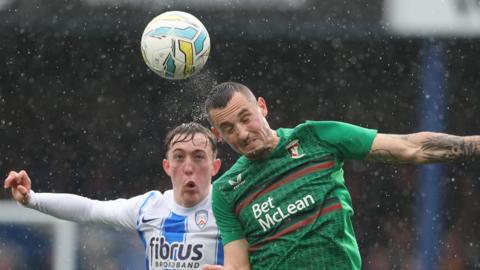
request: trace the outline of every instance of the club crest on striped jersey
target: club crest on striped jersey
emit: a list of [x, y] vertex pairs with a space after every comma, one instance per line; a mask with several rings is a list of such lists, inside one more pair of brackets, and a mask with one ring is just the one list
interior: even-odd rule
[[299, 140], [292, 140], [286, 147], [287, 151], [288, 151], [293, 159], [295, 159], [303, 157], [305, 155], [301, 146], [300, 145]]
[[199, 228], [203, 230], [205, 227], [208, 221], [208, 212], [205, 210], [200, 210], [195, 213], [195, 220], [196, 224]]

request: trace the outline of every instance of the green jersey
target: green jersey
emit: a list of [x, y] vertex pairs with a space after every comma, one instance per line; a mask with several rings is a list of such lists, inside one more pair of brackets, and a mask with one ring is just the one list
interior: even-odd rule
[[258, 160], [249, 160], [243, 156], [224, 174], [214, 183], [213, 194], [213, 210], [224, 244], [244, 238], [249, 242], [249, 255], [251, 266], [256, 269], [361, 269], [361, 258], [354, 234], [351, 218], [353, 212], [351, 199], [344, 182], [342, 165], [345, 159], [362, 159], [368, 154], [377, 131], [339, 122], [324, 121], [318, 122], [308, 121], [292, 129], [278, 129], [279, 143], [267, 158]]

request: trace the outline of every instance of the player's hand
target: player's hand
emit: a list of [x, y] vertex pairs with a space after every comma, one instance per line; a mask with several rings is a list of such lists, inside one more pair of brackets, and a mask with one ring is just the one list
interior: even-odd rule
[[7, 177], [4, 182], [4, 188], [6, 189], [10, 188], [12, 193], [13, 198], [17, 201], [23, 204], [27, 204], [30, 198], [31, 182], [30, 178], [24, 170], [22, 170], [19, 172], [11, 171]]
[[224, 268], [223, 266], [219, 265], [213, 265], [205, 264], [204, 266], [203, 264], [202, 270], [223, 270]]

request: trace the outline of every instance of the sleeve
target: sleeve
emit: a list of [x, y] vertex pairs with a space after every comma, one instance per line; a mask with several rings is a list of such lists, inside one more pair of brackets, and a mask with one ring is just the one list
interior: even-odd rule
[[330, 121], [318, 122], [310, 121], [306, 124], [311, 124], [314, 128], [317, 135], [322, 140], [326, 141], [334, 147], [343, 159], [364, 159], [369, 152], [370, 152], [373, 141], [377, 134], [377, 130], [365, 128], [359, 126], [341, 122]]
[[136, 217], [139, 204], [143, 201], [146, 194], [126, 199], [120, 199], [108, 201], [99, 201], [76, 195], [59, 193], [36, 193], [31, 191], [30, 196], [30, 200], [26, 207], [34, 209], [44, 213], [62, 219], [82, 223], [88, 223], [111, 226], [124, 229], [135, 230]]
[[238, 219], [233, 210], [233, 207], [225, 199], [214, 184], [212, 194], [212, 208], [216, 221], [218, 228], [219, 228], [223, 244], [225, 245], [232, 241], [241, 239], [245, 238], [244, 234], [243, 229]]

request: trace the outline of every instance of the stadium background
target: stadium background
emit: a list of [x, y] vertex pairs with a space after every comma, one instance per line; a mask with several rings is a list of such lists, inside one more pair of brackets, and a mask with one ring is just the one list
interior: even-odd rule
[[[230, 80], [242, 82], [267, 99], [271, 114], [269, 119], [273, 127], [289, 127], [306, 120], [338, 120], [376, 129], [385, 133], [409, 133], [421, 130], [423, 111], [421, 100], [428, 62], [427, 48], [440, 49], [444, 71], [439, 80], [444, 89], [445, 115], [429, 121], [444, 123], [446, 132], [461, 135], [479, 134], [480, 39], [476, 37], [406, 37], [390, 33], [382, 24], [383, 1], [279, 1], [273, 4], [269, 1], [202, 1], [202, 5], [189, 0], [185, 6], [170, 0], [160, 4], [153, 1], [87, 1], [5, 0], [0, 3], [0, 142], [0, 173], [6, 175], [9, 170], [26, 169], [32, 178], [34, 190], [41, 192], [68, 192], [103, 200], [136, 195], [152, 189], [165, 190], [171, 186], [160, 165], [164, 154], [163, 139], [168, 129], [182, 122], [196, 120], [206, 124], [201, 108], [205, 94], [215, 83]], [[440, 189], [439, 212], [434, 215], [441, 229], [431, 255], [422, 251], [419, 200], [429, 189], [420, 189], [420, 166], [397, 166], [360, 162], [346, 162], [345, 176], [356, 210], [354, 222], [365, 269], [422, 269], [422, 257], [429, 257], [434, 263], [433, 269], [480, 269], [480, 207], [480, 169], [476, 160], [442, 166], [444, 172], [435, 182]], [[149, 71], [141, 58], [139, 43], [144, 26], [157, 14], [172, 9], [188, 11], [197, 16], [209, 30], [212, 46], [209, 60], [200, 74], [186, 81], [165, 81]], [[140, 244], [107, 230], [82, 226], [77, 264], [78, 269], [142, 269]], [[51, 241], [48, 236], [31, 234], [31, 227], [5, 223], [0, 228], [0, 269], [51, 269]], [[223, 145], [221, 153], [225, 170], [235, 159], [236, 154]], [[8, 192], [1, 192], [0, 199], [10, 199]], [[122, 241], [128, 244], [122, 249], [118, 247]]]

